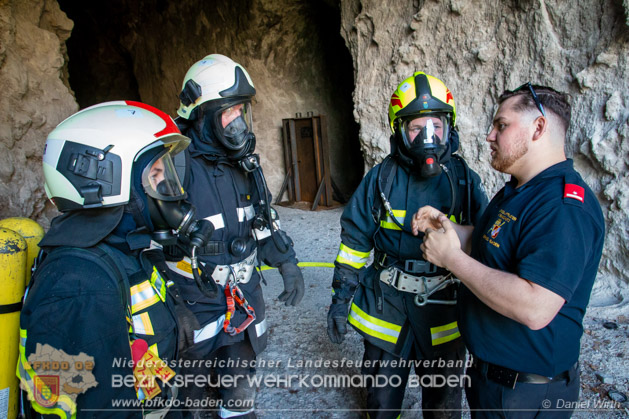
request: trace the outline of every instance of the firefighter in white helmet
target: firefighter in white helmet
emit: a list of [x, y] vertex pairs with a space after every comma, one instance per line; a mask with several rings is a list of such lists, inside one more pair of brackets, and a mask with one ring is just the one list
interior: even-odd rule
[[[181, 163], [185, 189], [189, 191], [199, 217], [210, 220], [215, 228], [215, 233], [208, 245], [199, 252], [200, 268], [206, 280], [218, 289], [216, 299], [201, 294], [192, 279], [190, 266], [185, 261], [170, 263], [184, 297], [202, 325], [195, 338], [196, 345], [185, 355], [191, 359], [236, 360], [235, 367], [215, 368], [215, 374], [244, 377], [234, 386], [219, 389], [222, 404], [219, 417], [255, 417], [253, 406], [255, 388], [249, 387], [245, 377], [256, 373], [249, 365], [266, 347], [268, 333], [260, 277], [255, 268], [259, 261], [278, 268], [282, 276], [285, 290], [278, 298], [287, 305], [297, 305], [304, 295], [304, 282], [290, 238], [281, 230], [277, 212], [270, 206], [271, 198], [255, 150], [251, 102], [256, 92], [250, 76], [242, 66], [221, 54], [212, 54], [193, 64], [183, 79], [177, 122], [185, 135], [193, 140]], [[192, 387], [182, 392], [187, 397], [205, 397], [204, 389]], [[206, 376], [207, 371], [196, 371]]]
[[[148, 413], [163, 414], [176, 395], [173, 387], [165, 385], [177, 372], [169, 367], [185, 347], [192, 344], [194, 331], [198, 326], [170, 280], [161, 246], [177, 242], [177, 236], [188, 236], [190, 242], [202, 246], [212, 233], [206, 221], [197, 222], [177, 175], [172, 157], [186, 148], [190, 142], [167, 114], [143, 103], [118, 101], [99, 104], [76, 113], [59, 124], [48, 136], [43, 157], [46, 194], [62, 214], [54, 219], [48, 232], [39, 244], [42, 249], [25, 298], [20, 320], [21, 335], [18, 373], [25, 396], [35, 411], [67, 418], [92, 416], [96, 412], [103, 416], [142, 417]], [[149, 371], [140, 367], [143, 359], [157, 366]], [[140, 385], [143, 376], [152, 385]], [[199, 231], [206, 235], [199, 243]]]

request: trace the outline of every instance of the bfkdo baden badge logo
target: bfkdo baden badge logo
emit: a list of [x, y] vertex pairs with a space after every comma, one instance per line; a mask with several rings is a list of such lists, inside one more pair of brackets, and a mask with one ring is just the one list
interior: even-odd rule
[[501, 229], [505, 222], [500, 220], [496, 220], [489, 232], [491, 237], [494, 239], [497, 237]]
[[37, 375], [34, 379], [34, 396], [37, 403], [43, 407], [51, 407], [55, 405], [59, 397], [60, 383], [60, 377], [57, 375]]

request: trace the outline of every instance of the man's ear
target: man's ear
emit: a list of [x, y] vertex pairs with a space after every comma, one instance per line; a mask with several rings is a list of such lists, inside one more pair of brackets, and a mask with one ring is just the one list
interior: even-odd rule
[[539, 139], [544, 135], [548, 128], [548, 121], [547, 117], [543, 116], [538, 116], [533, 122], [534, 129], [533, 134], [532, 140], [535, 141]]

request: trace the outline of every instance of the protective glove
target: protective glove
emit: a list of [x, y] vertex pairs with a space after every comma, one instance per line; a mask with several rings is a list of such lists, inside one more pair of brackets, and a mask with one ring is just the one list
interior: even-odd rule
[[299, 267], [294, 263], [284, 263], [278, 268], [282, 276], [284, 284], [284, 291], [277, 297], [280, 301], [285, 302], [286, 306], [292, 305], [293, 306], [297, 305], [303, 298], [305, 287], [302, 273]]
[[344, 337], [347, 332], [347, 327], [348, 303], [333, 302], [330, 307], [327, 319], [327, 332], [330, 339], [333, 343], [340, 344], [344, 339]]

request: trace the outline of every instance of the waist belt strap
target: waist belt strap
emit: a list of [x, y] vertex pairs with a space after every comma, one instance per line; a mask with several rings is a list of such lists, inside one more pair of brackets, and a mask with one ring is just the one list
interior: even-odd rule
[[517, 382], [533, 384], [547, 384], [551, 382], [566, 381], [571, 380], [576, 373], [578, 364], [576, 364], [568, 370], [560, 373], [553, 377], [549, 377], [532, 373], [520, 372], [504, 367], [484, 361], [474, 356], [472, 364], [472, 367], [478, 371], [488, 379], [509, 388], [514, 388]]
[[399, 291], [416, 294], [415, 301], [415, 305], [422, 306], [429, 303], [438, 304], [444, 304], [451, 305], [457, 302], [454, 300], [432, 300], [428, 298], [436, 292], [441, 290], [452, 284], [456, 283], [458, 280], [451, 275], [427, 277], [423, 276], [415, 276], [407, 273], [393, 266], [380, 272], [379, 279], [383, 282]]
[[383, 252], [377, 252], [375, 255], [374, 260], [383, 267], [387, 268], [394, 265], [398, 268], [409, 274], [433, 274], [437, 272], [438, 267], [430, 262], [423, 260], [413, 260], [409, 259], [405, 260], [399, 260]]
[[450, 279], [450, 275], [444, 276], [432, 276], [434, 277], [417, 276], [409, 274], [395, 267], [390, 267], [390, 268], [382, 270], [379, 277], [381, 281], [394, 288], [400, 291], [419, 294], [430, 293], [433, 289], [437, 289], [444, 282]]
[[[255, 250], [246, 258], [239, 262], [229, 265], [217, 265], [212, 272], [212, 279], [219, 285], [224, 286], [232, 272], [232, 269], [236, 277], [235, 279], [236, 283], [248, 283], [253, 273], [257, 259], [257, 249], [253, 249]], [[176, 262], [167, 262], [167, 264], [171, 270], [187, 278], [193, 279], [192, 270], [190, 264], [190, 259], [186, 257], [182, 261]]]

